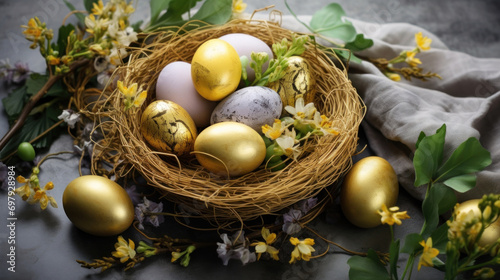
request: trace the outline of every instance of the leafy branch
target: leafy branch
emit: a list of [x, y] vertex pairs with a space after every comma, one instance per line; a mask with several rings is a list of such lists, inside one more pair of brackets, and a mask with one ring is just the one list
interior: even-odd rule
[[[478, 139], [472, 137], [460, 144], [445, 162], [443, 158], [446, 130], [446, 125], [442, 125], [433, 135], [427, 136], [423, 132], [419, 135], [413, 160], [415, 172], [415, 187], [426, 186], [426, 193], [422, 205], [424, 220], [420, 233], [409, 233], [405, 238], [404, 245], [400, 248], [400, 240], [392, 240], [390, 247], [390, 255], [389, 272], [376, 255], [370, 254], [365, 258], [357, 256], [351, 258], [348, 262], [350, 266], [349, 279], [399, 279], [397, 272], [397, 261], [401, 252], [409, 255], [407, 263], [402, 275], [401, 279], [411, 279], [414, 261], [420, 254], [419, 269], [421, 265], [428, 266], [444, 271], [446, 279], [454, 279], [459, 273], [469, 270], [481, 269], [485, 266], [493, 263], [500, 259], [497, 249], [500, 245], [498, 241], [486, 247], [476, 245], [485, 228], [497, 219], [500, 208], [500, 195], [494, 195], [484, 196], [479, 206], [482, 215], [478, 217], [471, 216], [465, 217], [454, 214], [450, 220], [440, 225], [440, 216], [449, 211], [456, 205], [455, 191], [463, 193], [473, 189], [476, 183], [476, 173], [490, 165], [492, 161], [490, 153], [482, 147]], [[486, 254], [491, 254], [492, 260], [479, 265], [473, 263], [476, 259]], [[471, 234], [469, 227], [479, 225], [480, 229], [473, 230], [478, 234]], [[446, 254], [446, 262], [442, 261], [437, 255]], [[460, 252], [472, 252], [465, 256], [461, 256]], [[473, 250], [467, 249], [467, 246], [472, 246]], [[456, 226], [455, 221], [461, 226]], [[369, 267], [371, 274], [367, 271]]]

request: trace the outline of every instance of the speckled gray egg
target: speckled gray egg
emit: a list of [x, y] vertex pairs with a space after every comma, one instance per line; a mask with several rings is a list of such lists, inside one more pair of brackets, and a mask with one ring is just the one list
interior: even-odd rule
[[283, 105], [279, 94], [275, 91], [269, 88], [260, 86], [250, 86], [238, 90], [233, 93], [221, 101], [212, 112], [211, 119], [211, 124], [230, 121], [246, 124], [261, 134], [262, 131], [262, 126], [266, 124], [272, 125], [275, 119], [279, 118], [281, 114]]

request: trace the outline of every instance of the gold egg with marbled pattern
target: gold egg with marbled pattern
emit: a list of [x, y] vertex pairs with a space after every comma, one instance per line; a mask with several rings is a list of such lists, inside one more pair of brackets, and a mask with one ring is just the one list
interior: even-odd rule
[[[298, 56], [293, 56], [288, 59], [288, 67], [284, 76], [284, 77], [279, 80], [269, 84], [268, 87], [279, 93], [283, 103], [283, 109], [288, 105], [295, 107], [295, 102], [298, 96], [303, 96], [305, 104], [313, 101], [316, 88], [316, 82], [310, 64], [305, 58]], [[286, 110], [283, 111], [282, 115], [286, 114]]]
[[186, 110], [179, 105], [171, 101], [165, 100], [157, 100], [148, 105], [144, 111], [141, 118], [141, 133], [148, 144], [157, 151], [175, 154], [179, 156], [189, 154], [192, 150], [197, 134], [196, 126], [193, 120]]

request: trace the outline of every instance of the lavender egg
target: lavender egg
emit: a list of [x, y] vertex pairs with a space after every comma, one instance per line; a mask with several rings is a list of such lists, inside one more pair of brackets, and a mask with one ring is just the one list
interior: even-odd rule
[[270, 88], [259, 86], [250, 86], [238, 90], [233, 93], [224, 99], [216, 106], [211, 115], [211, 124], [230, 121], [238, 122], [248, 125], [259, 133], [262, 133], [262, 126], [267, 124], [272, 125], [275, 119], [280, 117], [282, 110], [282, 102], [278, 93]]

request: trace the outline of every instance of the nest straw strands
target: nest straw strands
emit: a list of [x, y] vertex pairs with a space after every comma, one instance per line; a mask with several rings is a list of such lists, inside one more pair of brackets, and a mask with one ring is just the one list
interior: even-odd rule
[[[148, 98], [140, 109], [124, 111], [121, 93], [115, 89], [105, 89], [100, 97], [107, 101], [100, 104], [100, 108], [92, 113], [105, 137], [95, 144], [93, 159], [93, 172], [96, 173], [96, 161], [113, 161], [113, 170], [118, 177], [125, 177], [138, 172], [167, 199], [191, 209], [193, 214], [221, 226], [258, 219], [265, 215], [272, 215], [304, 199], [314, 197], [321, 193], [326, 193], [309, 216], [311, 220], [323, 209], [326, 202], [330, 201], [338, 187], [337, 181], [352, 165], [352, 155], [356, 154], [359, 125], [365, 113], [365, 106], [348, 79], [345, 69], [339, 69], [326, 54], [312, 42], [307, 43], [307, 48], [302, 57], [309, 61], [316, 79], [315, 107], [323, 114], [328, 116], [340, 133], [336, 136], [329, 135], [316, 139], [311, 138], [303, 146], [304, 151], [297, 161], [293, 161], [280, 171], [272, 172], [262, 166], [254, 171], [239, 177], [222, 178], [206, 171], [196, 160], [194, 154], [182, 158], [175, 155], [152, 150], [143, 139], [140, 130], [141, 115], [146, 106], [155, 99], [155, 84], [160, 72], [167, 64], [177, 61], [190, 62], [197, 48], [207, 40], [231, 33], [244, 33], [252, 35], [271, 45], [285, 38], [291, 41], [292, 32], [268, 21], [236, 19], [222, 26], [200, 26], [194, 29], [184, 30], [185, 26], [175, 31], [165, 31], [145, 39], [151, 41], [132, 53], [127, 64], [114, 73], [127, 84], [136, 83], [148, 91]], [[197, 24], [191, 21], [188, 25]]]

